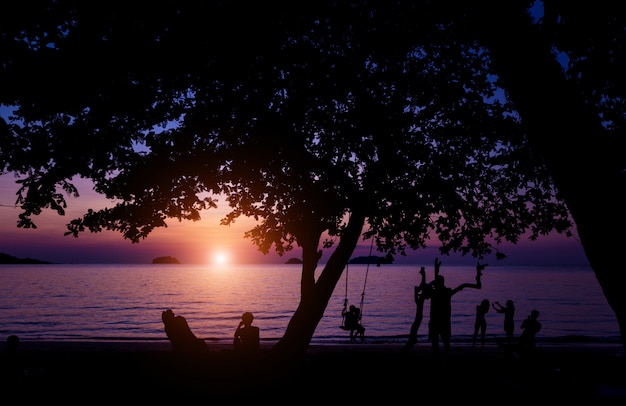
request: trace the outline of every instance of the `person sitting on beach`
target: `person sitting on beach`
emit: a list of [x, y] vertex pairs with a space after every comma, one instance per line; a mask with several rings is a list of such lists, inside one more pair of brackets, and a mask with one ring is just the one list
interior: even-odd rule
[[451, 330], [451, 302], [452, 296], [465, 288], [471, 288], [482, 289], [481, 281], [482, 271], [488, 264], [477, 264], [476, 269], [476, 283], [464, 283], [453, 289], [445, 286], [445, 278], [438, 273], [442, 262], [435, 258], [435, 279], [432, 283], [428, 293], [431, 301], [429, 327], [429, 335], [433, 351], [438, 352], [440, 338], [443, 343], [445, 352], [449, 352], [450, 348]]
[[475, 347], [477, 339], [479, 332], [481, 337], [481, 347], [484, 348], [485, 346], [486, 329], [487, 325], [486, 320], [486, 313], [489, 311], [490, 303], [488, 299], [483, 299], [480, 304], [476, 306], [476, 316], [475, 320], [473, 336], [472, 347]]
[[25, 376], [25, 370], [19, 349], [20, 340], [18, 336], [13, 333], [6, 338], [6, 362], [3, 366], [3, 380], [8, 381], [5, 383], [16, 383]]
[[364, 342], [364, 335], [365, 329], [360, 323], [361, 316], [360, 311], [355, 305], [350, 305], [349, 310], [343, 314], [345, 318], [345, 322], [344, 323], [345, 329], [350, 331], [350, 342], [356, 342], [356, 338], [359, 337]]
[[493, 309], [498, 313], [504, 314], [504, 330], [506, 337], [506, 342], [509, 346], [514, 344], [515, 340], [514, 329], [515, 331], [514, 321], [515, 307], [513, 301], [508, 299], [503, 307], [497, 300], [492, 305]]
[[536, 348], [536, 334], [542, 329], [542, 324], [538, 320], [539, 313], [538, 310], [532, 310], [529, 316], [522, 322], [521, 326], [522, 332], [520, 336], [519, 342], [519, 346], [520, 350], [524, 351], [528, 351], [533, 352]]
[[244, 312], [241, 317], [241, 320], [234, 334], [233, 349], [237, 352], [242, 354], [251, 355], [259, 352], [260, 346], [260, 332], [258, 326], [251, 326], [254, 319], [252, 312]]
[[165, 332], [172, 346], [172, 350], [176, 353], [184, 355], [195, 355], [207, 353], [209, 351], [208, 347], [204, 341], [196, 337], [194, 333], [191, 330], [185, 318], [179, 315], [175, 315], [171, 309], [168, 309], [162, 312], [162, 319], [164, 326]]

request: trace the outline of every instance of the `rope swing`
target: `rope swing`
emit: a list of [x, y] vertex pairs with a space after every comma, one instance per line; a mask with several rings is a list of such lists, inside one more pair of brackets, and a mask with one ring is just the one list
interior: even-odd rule
[[[364, 279], [363, 288], [360, 297], [359, 311], [358, 322], [360, 323], [363, 315], [363, 311], [364, 299], [366, 288], [369, 270], [370, 265], [372, 256], [373, 244], [374, 239], [372, 238], [371, 246], [370, 247], [370, 251], [367, 262], [365, 278]], [[345, 293], [342, 314], [342, 323], [340, 327], [345, 330], [350, 329], [346, 327], [345, 322], [346, 315], [348, 311], [348, 289], [349, 267], [349, 261], [346, 265], [346, 276]]]

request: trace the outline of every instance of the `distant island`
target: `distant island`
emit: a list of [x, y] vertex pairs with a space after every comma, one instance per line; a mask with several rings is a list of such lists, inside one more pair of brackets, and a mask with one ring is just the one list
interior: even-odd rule
[[391, 264], [392, 262], [385, 257], [377, 256], [361, 256], [350, 259], [349, 264], [373, 264], [377, 265], [384, 264]]
[[179, 260], [171, 256], [163, 256], [161, 257], [157, 257], [152, 260], [153, 265], [154, 264], [180, 264]]
[[[379, 256], [360, 256], [350, 259], [349, 264], [372, 264], [377, 265], [384, 264], [388, 264], [393, 263], [385, 257]], [[284, 264], [301, 264], [304, 262], [298, 258], [289, 258]]]
[[0, 253], [0, 264], [51, 264], [51, 262], [43, 261], [35, 259], [27, 258], [21, 258], [15, 257], [5, 253]]

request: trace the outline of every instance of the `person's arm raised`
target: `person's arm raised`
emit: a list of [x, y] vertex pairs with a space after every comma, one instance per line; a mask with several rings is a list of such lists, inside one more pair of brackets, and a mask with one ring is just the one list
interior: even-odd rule
[[439, 275], [440, 269], [440, 267], [442, 263], [438, 258], [435, 258], [434, 267], [434, 272], [435, 278]]

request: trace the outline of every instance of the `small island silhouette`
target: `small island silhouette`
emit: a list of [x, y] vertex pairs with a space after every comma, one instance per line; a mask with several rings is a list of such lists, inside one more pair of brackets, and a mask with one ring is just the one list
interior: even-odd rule
[[179, 260], [171, 256], [163, 256], [161, 257], [157, 257], [152, 260], [153, 265], [154, 264], [180, 264]]
[[383, 264], [390, 264], [393, 262], [385, 257], [379, 256], [360, 256], [350, 259], [349, 264], [374, 264], [378, 265]]
[[20, 258], [4, 253], [0, 253], [0, 264], [51, 264], [51, 262], [43, 261], [35, 259], [29, 258]]
[[[349, 264], [374, 264], [378, 265], [383, 264], [390, 264], [393, 262], [386, 257], [378, 256], [361, 256], [350, 259]], [[289, 258], [284, 264], [302, 264], [303, 262], [300, 258]]]

